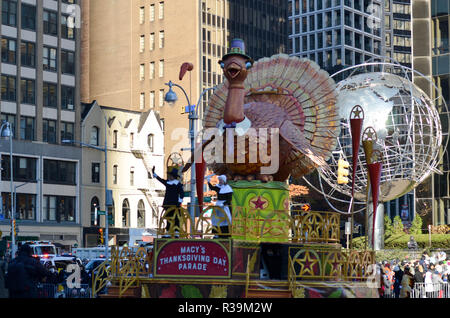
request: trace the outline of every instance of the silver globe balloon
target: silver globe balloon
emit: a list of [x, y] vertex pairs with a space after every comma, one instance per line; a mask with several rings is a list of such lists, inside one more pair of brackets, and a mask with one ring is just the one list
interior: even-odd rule
[[[371, 126], [376, 133], [376, 141], [373, 148], [382, 152], [383, 164], [380, 186], [379, 202], [385, 202], [397, 198], [411, 191], [434, 171], [439, 159], [439, 151], [442, 141], [442, 133], [439, 115], [429, 97], [419, 88], [406, 78], [396, 75], [383, 72], [371, 72], [352, 76], [338, 83], [337, 88], [338, 93], [337, 105], [340, 110], [341, 126], [338, 148], [328, 163], [330, 167], [320, 170], [321, 177], [332, 187], [341, 193], [351, 196], [352, 156], [352, 141], [350, 127], [350, 115], [354, 106], [360, 105], [364, 112], [364, 119], [362, 131]], [[367, 170], [365, 154], [361, 143], [355, 177], [355, 200], [365, 201], [367, 188]], [[344, 157], [350, 164], [350, 182], [346, 184], [337, 184], [337, 162], [340, 157]]]

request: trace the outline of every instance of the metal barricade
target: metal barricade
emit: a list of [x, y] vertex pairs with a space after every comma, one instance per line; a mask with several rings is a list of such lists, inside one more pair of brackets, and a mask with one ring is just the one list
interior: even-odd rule
[[421, 283], [415, 283], [414, 287], [412, 290], [411, 294], [411, 298], [450, 298], [450, 287], [448, 283], [439, 283], [435, 284]]
[[393, 289], [389, 288], [387, 288], [384, 290], [383, 297], [384, 298], [395, 298], [395, 295]]
[[80, 284], [79, 287], [69, 288], [69, 287], [65, 285], [64, 288], [64, 292], [65, 298], [91, 298], [91, 289], [88, 284]]
[[91, 298], [91, 289], [88, 284], [81, 284], [78, 286], [73, 288], [69, 288], [66, 284], [38, 284], [37, 289], [37, 297], [40, 298]]
[[37, 285], [37, 297], [40, 298], [55, 298], [57, 289], [55, 288], [57, 288], [55, 284], [46, 284], [42, 283]]

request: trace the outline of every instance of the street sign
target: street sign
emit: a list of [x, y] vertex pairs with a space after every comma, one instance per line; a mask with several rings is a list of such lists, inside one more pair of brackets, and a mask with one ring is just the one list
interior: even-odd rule
[[106, 215], [106, 211], [104, 211], [98, 210], [97, 213], [99, 215]]
[[114, 225], [113, 215], [111, 214], [109, 214], [108, 217], [108, 225]]
[[184, 108], [182, 108], [182, 114], [187, 113], [189, 113], [195, 110], [195, 105], [190, 105], [188, 106], [184, 106]]

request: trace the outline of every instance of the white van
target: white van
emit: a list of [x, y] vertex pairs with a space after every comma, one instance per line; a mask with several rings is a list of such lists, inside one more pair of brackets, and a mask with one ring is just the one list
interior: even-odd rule
[[33, 252], [33, 257], [46, 258], [52, 258], [56, 257], [57, 253], [56, 246], [50, 242], [48, 241], [27, 241], [23, 243], [30, 245], [29, 246], [32, 248]]

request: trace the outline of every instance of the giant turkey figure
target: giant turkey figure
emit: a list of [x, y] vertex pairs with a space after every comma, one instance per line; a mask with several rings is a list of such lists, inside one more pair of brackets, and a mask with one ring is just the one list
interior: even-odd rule
[[[203, 125], [204, 129], [217, 128], [223, 137], [223, 161], [211, 163], [213, 152], [204, 151], [204, 157], [215, 174], [226, 174], [233, 180], [245, 179], [249, 180], [258, 179], [264, 181], [285, 181], [289, 176], [300, 177], [311, 172], [319, 166], [325, 165], [336, 145], [339, 132], [338, 112], [335, 105], [336, 94], [334, 82], [325, 71], [321, 70], [317, 64], [309, 60], [282, 54], [275, 55], [270, 58], [263, 58], [255, 63], [245, 52], [245, 43], [240, 39], [234, 39], [231, 43], [231, 50], [219, 62], [226, 78], [225, 82], [219, 85], [210, 99], [204, 118]], [[268, 157], [275, 156], [279, 162], [279, 170], [270, 174], [261, 174], [261, 167], [268, 167], [272, 163], [262, 160], [258, 154], [256, 162], [251, 160], [250, 151], [255, 141], [257, 141], [259, 153], [266, 152]], [[260, 128], [279, 129], [279, 134], [273, 136], [279, 139], [279, 153], [271, 154], [271, 135], [269, 131], [265, 134], [260, 133]], [[227, 145], [234, 141], [234, 162], [226, 161]], [[239, 147], [237, 136], [246, 135], [245, 147]], [[234, 129], [235, 137], [226, 133], [229, 128]], [[245, 162], [237, 161], [238, 155], [245, 156]], [[257, 135], [251, 138], [251, 127]]]

